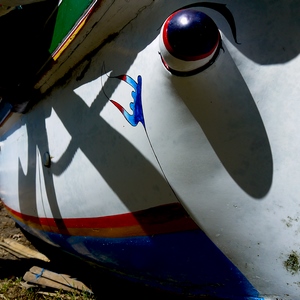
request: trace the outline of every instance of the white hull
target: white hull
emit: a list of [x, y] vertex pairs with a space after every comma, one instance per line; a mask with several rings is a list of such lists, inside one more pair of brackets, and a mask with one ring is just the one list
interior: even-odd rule
[[[179, 0], [170, 2], [156, 1], [145, 9], [121, 31], [115, 39], [79, 65], [63, 85], [58, 86], [30, 111], [22, 116], [1, 138], [0, 173], [1, 195], [7, 207], [15, 212], [48, 220], [104, 217], [131, 213], [170, 204], [181, 204], [208, 237], [248, 280], [258, 292], [258, 296], [248, 295], [250, 299], [296, 299], [300, 296], [299, 277], [300, 266], [299, 233], [300, 156], [299, 114], [300, 108], [298, 75], [300, 71], [299, 45], [293, 34], [300, 31], [295, 19], [299, 16], [300, 2], [290, 11], [286, 2], [275, 5], [271, 0], [257, 3], [242, 1], [225, 2], [235, 18], [239, 45], [234, 42], [228, 25], [221, 14], [207, 8], [201, 9], [213, 18], [222, 33], [224, 49], [211, 67], [196, 75], [184, 78], [172, 75], [164, 68], [159, 55], [159, 28], [169, 14], [187, 3]], [[140, 122], [133, 127], [109, 100], [114, 100], [129, 111], [133, 87], [116, 77], [125, 74], [137, 81], [138, 76], [142, 76], [142, 101], [145, 126]], [[32, 232], [52, 243], [57, 243], [41, 233], [60, 226], [57, 222], [50, 226], [42, 222], [40, 228], [31, 228]], [[43, 157], [48, 151], [51, 157], [50, 169], [43, 165]]]

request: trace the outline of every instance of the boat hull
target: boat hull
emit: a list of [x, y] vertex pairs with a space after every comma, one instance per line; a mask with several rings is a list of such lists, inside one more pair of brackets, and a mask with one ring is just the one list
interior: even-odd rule
[[[79, 228], [67, 227], [69, 233], [65, 233], [33, 229], [37, 220], [27, 216], [22, 216], [8, 209], [15, 220], [24, 230], [63, 249], [67, 252], [108, 270], [119, 277], [174, 294], [186, 296], [207, 296], [226, 299], [261, 299], [258, 292], [245, 277], [211, 241], [206, 235], [187, 215], [180, 205], [169, 205], [163, 208], [150, 209], [148, 213], [140, 212], [141, 215], [148, 215], [146, 223], [139, 219], [138, 226], [143, 226], [143, 235], [138, 235], [135, 230], [132, 236], [128, 236], [132, 231], [125, 227], [121, 229], [118, 226], [118, 237], [112, 237], [113, 226], [108, 223], [119, 223], [123, 225], [130, 216], [115, 216], [110, 221], [105, 222], [105, 229], [101, 228], [99, 220], [77, 219], [70, 222], [80, 224]], [[168, 229], [166, 233], [160, 233], [165, 226], [162, 221], [167, 214], [172, 219], [172, 211], [177, 217], [181, 216], [181, 221], [173, 222], [172, 230]], [[94, 229], [81, 228], [86, 224], [90, 227], [94, 222]], [[151, 229], [155, 223], [159, 229]], [[103, 234], [104, 231], [110, 231], [110, 234]], [[64, 224], [69, 224], [67, 219]], [[92, 234], [92, 230], [97, 233]], [[27, 220], [26, 225], [23, 221]]]
[[[167, 3], [160, 1], [148, 2], [116, 32], [106, 29], [110, 38], [103, 43], [102, 34], [99, 47], [83, 56], [69, 72], [45, 92], [46, 82], [37, 84], [44, 92], [43, 99], [2, 131], [0, 159], [1, 197], [12, 216], [21, 227], [47, 242], [134, 280], [187, 296], [214, 297], [225, 299], [296, 299], [300, 292], [297, 276], [300, 270], [298, 232], [299, 159], [298, 116], [300, 90], [297, 82], [300, 60], [293, 49], [298, 49], [292, 33], [298, 32], [299, 26], [291, 21], [295, 19], [295, 13], [282, 4], [273, 7], [271, 1], [251, 5], [245, 1], [232, 1], [215, 5], [212, 1], [202, 3], [200, 9], [214, 20], [220, 31], [221, 47], [213, 63], [202, 72], [190, 74], [173, 74], [162, 61], [160, 28], [169, 15], [184, 5], [193, 3], [179, 0]], [[88, 35], [78, 46], [81, 50], [91, 45]], [[290, 28], [290, 36], [275, 21], [279, 14], [285, 29]], [[274, 36], [278, 37], [287, 46], [275, 47]], [[62, 54], [57, 63], [63, 67], [69, 60]], [[99, 27], [92, 23], [90, 35], [96, 37]], [[224, 4], [230, 10], [236, 26], [237, 36], [235, 31]], [[94, 22], [100, 10], [90, 17]], [[293, 1], [296, 11], [300, 6]], [[60, 73], [56, 69], [53, 78]]]

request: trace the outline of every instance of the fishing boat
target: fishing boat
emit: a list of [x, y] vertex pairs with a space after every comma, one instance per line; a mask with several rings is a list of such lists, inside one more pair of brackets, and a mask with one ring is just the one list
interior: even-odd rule
[[300, 299], [300, 250], [299, 246], [300, 212], [299, 101], [300, 43], [298, 38], [300, 1], [243, 1], [227, 0], [198, 2], [187, 0], [157, 0], [121, 1], [105, 0], [19, 1], [15, 0], [0, 18], [0, 24], [7, 29], [2, 36], [2, 68], [0, 78], [0, 195], [10, 215], [21, 228], [51, 245], [107, 269], [118, 276], [178, 295], [197, 298], [247, 300]]

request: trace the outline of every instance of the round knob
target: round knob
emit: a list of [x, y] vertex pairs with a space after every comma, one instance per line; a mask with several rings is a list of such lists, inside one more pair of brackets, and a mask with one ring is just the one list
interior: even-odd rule
[[218, 51], [220, 44], [220, 34], [218, 28], [212, 19], [202, 12], [192, 9], [184, 9], [175, 12], [169, 16], [162, 26], [160, 37], [160, 52], [163, 63], [168, 70], [174, 73], [186, 73], [196, 71], [202, 68], [208, 64], [210, 65], [214, 59]]

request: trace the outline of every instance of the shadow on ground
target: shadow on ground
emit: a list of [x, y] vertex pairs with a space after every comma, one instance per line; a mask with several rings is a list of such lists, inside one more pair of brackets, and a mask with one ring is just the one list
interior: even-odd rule
[[[109, 299], [130, 297], [130, 299], [153, 299], [158, 296], [161, 299], [186, 299], [186, 297], [182, 297], [164, 292], [136, 283], [121, 279], [111, 274], [110, 272], [91, 265], [58, 249], [40, 242], [37, 246], [34, 239], [33, 245], [50, 259], [50, 262], [46, 262], [36, 259], [17, 259], [6, 259], [2, 258], [0, 261], [0, 280], [7, 278], [23, 277], [26, 272], [30, 270], [31, 267], [36, 266], [61, 274], [66, 274], [82, 282], [94, 292], [95, 299]], [[44, 246], [48, 248], [45, 252]], [[29, 241], [33, 241], [31, 237]]]

